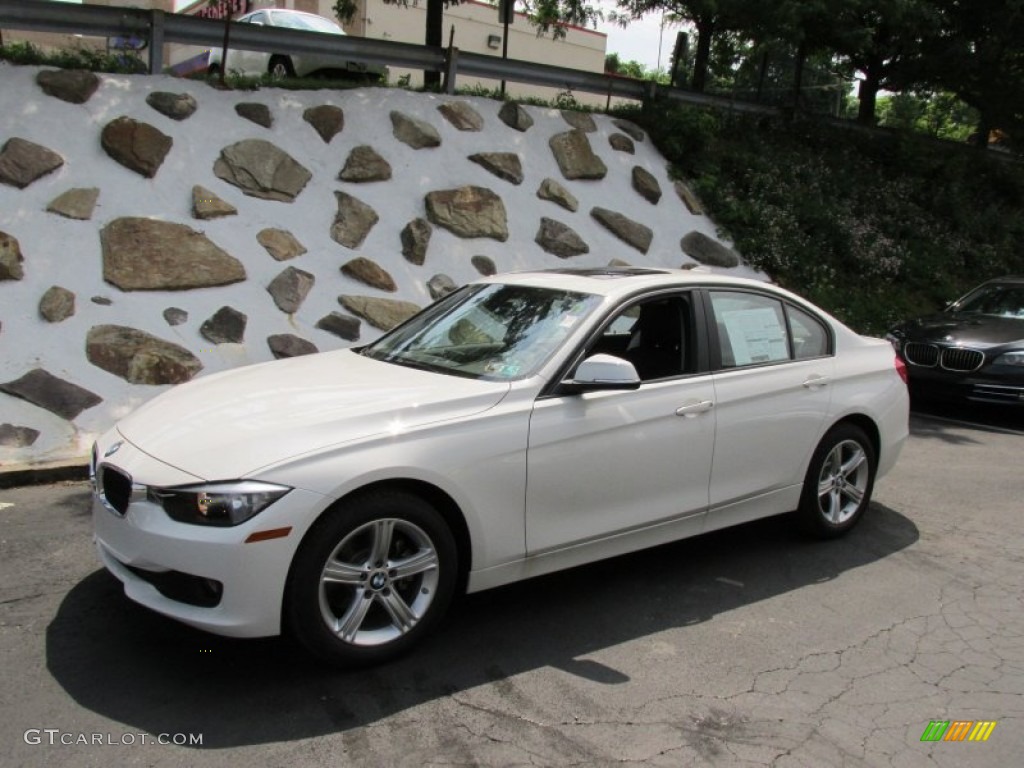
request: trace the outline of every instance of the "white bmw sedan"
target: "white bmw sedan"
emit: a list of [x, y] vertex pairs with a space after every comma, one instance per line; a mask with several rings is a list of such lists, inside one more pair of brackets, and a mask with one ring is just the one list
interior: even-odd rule
[[128, 597], [162, 614], [211, 632], [247, 638], [289, 632], [314, 654], [335, 663], [374, 663], [404, 652], [435, 625], [456, 592], [473, 592], [771, 515], [793, 512], [795, 522], [819, 537], [838, 537], [856, 524], [868, 507], [874, 481], [893, 467], [908, 433], [908, 399], [903, 365], [887, 341], [861, 337], [799, 297], [765, 283], [705, 273], [648, 269], [527, 272], [485, 279], [451, 294], [370, 345], [236, 369], [181, 385], [149, 402], [99, 439], [93, 452], [95, 542], [104, 565], [122, 582]]

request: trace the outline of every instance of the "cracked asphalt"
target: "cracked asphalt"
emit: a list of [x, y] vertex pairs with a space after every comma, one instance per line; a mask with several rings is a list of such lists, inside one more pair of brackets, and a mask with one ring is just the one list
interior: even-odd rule
[[[284, 640], [235, 641], [202, 634], [137, 608], [99, 567], [90, 543], [89, 492], [82, 482], [0, 491], [0, 765], [29, 766], [618, 766], [1015, 766], [1024, 754], [1024, 467], [1024, 433], [914, 416], [911, 438], [895, 471], [878, 484], [870, 513], [847, 539], [813, 543], [793, 534], [788, 519], [777, 518], [468, 597], [419, 651], [388, 666], [346, 673], [315, 666]], [[986, 743], [920, 741], [931, 720], [997, 722]], [[145, 742], [181, 739], [203, 738], [191, 747]]]

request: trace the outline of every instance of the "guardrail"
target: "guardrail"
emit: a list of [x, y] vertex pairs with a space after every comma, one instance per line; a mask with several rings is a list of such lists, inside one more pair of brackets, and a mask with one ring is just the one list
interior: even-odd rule
[[[457, 76], [462, 75], [536, 85], [646, 102], [661, 99], [768, 115], [779, 115], [783, 112], [775, 107], [662, 86], [653, 82], [499, 57], [421, 45], [246, 24], [231, 23], [229, 47], [245, 50], [337, 55], [357, 62], [444, 73], [447, 92], [454, 92]], [[218, 49], [223, 43], [224, 22], [155, 10], [52, 2], [48, 0], [0, 0], [0, 28], [78, 34], [98, 37], [147, 39], [150, 73], [163, 72], [163, 45], [170, 42]]]

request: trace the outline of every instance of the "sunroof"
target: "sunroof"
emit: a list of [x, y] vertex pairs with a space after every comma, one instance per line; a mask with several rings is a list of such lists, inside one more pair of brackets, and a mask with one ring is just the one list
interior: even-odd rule
[[660, 274], [667, 274], [665, 270], [639, 267], [599, 267], [597, 268], [567, 268], [544, 270], [548, 272], [576, 276], [603, 279], [609, 279]]

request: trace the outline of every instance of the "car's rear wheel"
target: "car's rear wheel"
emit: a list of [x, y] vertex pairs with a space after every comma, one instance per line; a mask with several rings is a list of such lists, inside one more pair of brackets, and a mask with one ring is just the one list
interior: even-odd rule
[[287, 620], [292, 633], [301, 644], [318, 657], [340, 665], [379, 663], [407, 651], [426, 634], [443, 614], [454, 592], [458, 567], [456, 546], [451, 532], [438, 512], [424, 500], [404, 491], [387, 489], [367, 492], [344, 503], [320, 520], [307, 534], [297, 554], [287, 590]]
[[221, 69], [219, 65], [215, 64], [210, 64], [207, 70], [207, 77], [212, 79], [213, 78], [218, 78], [220, 75]]
[[814, 452], [805, 479], [798, 514], [802, 527], [808, 532], [821, 538], [834, 538], [847, 532], [859, 521], [870, 502], [876, 468], [876, 458], [873, 446], [862, 429], [852, 424], [840, 424], [828, 432]]
[[290, 58], [286, 56], [276, 55], [272, 56], [268, 64], [268, 73], [272, 79], [276, 80], [295, 77], [295, 72]]

